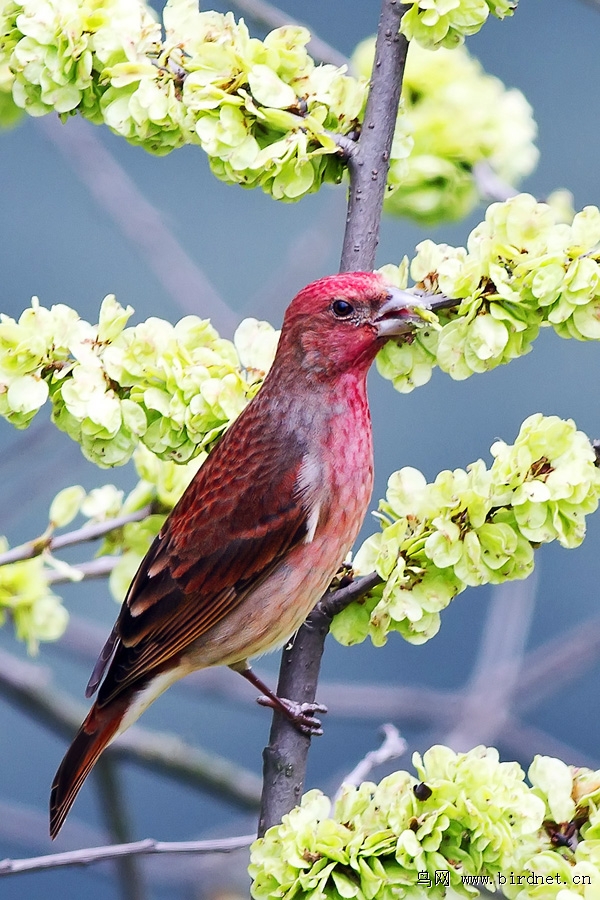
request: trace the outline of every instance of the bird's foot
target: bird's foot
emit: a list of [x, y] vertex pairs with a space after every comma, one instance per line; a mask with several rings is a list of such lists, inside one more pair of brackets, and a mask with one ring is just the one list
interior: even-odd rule
[[277, 696], [254, 672], [245, 660], [229, 666], [236, 671], [262, 692], [262, 696], [258, 698], [258, 703], [278, 711], [289, 719], [303, 735], [314, 736], [323, 734], [320, 720], [316, 717], [316, 713], [326, 714], [327, 709], [324, 705], [313, 702], [302, 703]]
[[301, 703], [280, 697], [260, 696], [257, 701], [261, 705], [276, 709], [286, 716], [303, 735], [314, 736], [322, 735], [323, 731], [320, 719], [316, 717], [316, 713], [324, 714], [328, 711], [325, 705], [314, 702]]

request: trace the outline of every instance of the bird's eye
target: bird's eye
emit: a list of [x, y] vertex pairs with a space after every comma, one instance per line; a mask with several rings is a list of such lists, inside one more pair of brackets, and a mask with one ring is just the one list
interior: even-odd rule
[[337, 299], [333, 301], [331, 308], [335, 316], [342, 319], [350, 317], [355, 311], [353, 304], [346, 300], [342, 299]]

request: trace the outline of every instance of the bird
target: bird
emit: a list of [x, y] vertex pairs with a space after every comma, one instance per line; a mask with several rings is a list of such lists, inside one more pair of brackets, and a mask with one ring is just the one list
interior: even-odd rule
[[98, 696], [59, 766], [50, 793], [50, 835], [57, 835], [83, 783], [104, 749], [137, 718], [170, 685], [194, 670], [223, 664], [239, 672], [269, 697], [270, 702], [305, 732], [318, 732], [317, 705], [298, 707], [273, 692], [256, 677], [247, 660], [282, 646], [294, 635], [327, 588], [355, 540], [370, 502], [373, 483], [373, 448], [365, 377], [377, 353], [388, 340], [409, 334], [429, 316], [422, 300], [372, 272], [355, 272], [323, 277], [301, 290], [286, 309], [274, 361], [259, 391], [213, 449], [162, 526], [134, 576], [114, 626], [96, 664], [86, 690], [86, 697]]

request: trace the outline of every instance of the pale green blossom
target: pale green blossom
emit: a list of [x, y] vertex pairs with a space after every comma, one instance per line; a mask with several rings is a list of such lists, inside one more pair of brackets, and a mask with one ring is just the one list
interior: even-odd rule
[[415, 468], [407, 467], [390, 476], [385, 500], [380, 501], [378, 515], [382, 530], [365, 541], [354, 557], [353, 568], [358, 575], [375, 571], [384, 581], [333, 619], [332, 633], [341, 643], [354, 645], [369, 636], [375, 645], [384, 644], [391, 631], [399, 631], [408, 642], [421, 643], [431, 638], [440, 627], [440, 612], [466, 587], [526, 578], [534, 568], [534, 546], [557, 539], [564, 547], [577, 547], [585, 536], [585, 517], [596, 510], [600, 497], [600, 474], [589, 439], [570, 421], [536, 414], [525, 420], [513, 445], [497, 440], [491, 449], [494, 462], [488, 469], [481, 459], [464, 469], [441, 471], [432, 484]]

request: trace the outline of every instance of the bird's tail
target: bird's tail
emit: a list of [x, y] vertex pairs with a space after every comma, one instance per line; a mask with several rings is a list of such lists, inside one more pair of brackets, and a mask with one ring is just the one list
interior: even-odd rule
[[94, 704], [59, 766], [51, 788], [50, 807], [50, 836], [54, 839], [58, 833], [83, 783], [103, 751], [117, 733], [128, 705], [127, 700], [112, 701], [105, 709], [98, 708], [98, 704]]

